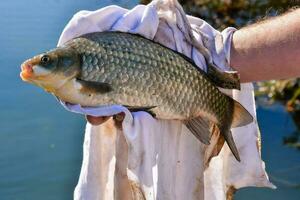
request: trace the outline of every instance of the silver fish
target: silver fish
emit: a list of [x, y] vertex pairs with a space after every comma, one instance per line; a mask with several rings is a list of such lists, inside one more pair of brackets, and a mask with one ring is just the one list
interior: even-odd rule
[[58, 97], [63, 101], [84, 106], [104, 106], [117, 104], [126, 106], [131, 111], [143, 110], [153, 114], [157, 119], [170, 119], [181, 120], [196, 137], [205, 144], [209, 144], [210, 138], [209, 130], [213, 127], [223, 135], [236, 159], [240, 162], [240, 157], [232, 136], [230, 129], [246, 125], [254, 121], [250, 113], [236, 101], [219, 91], [218, 86], [222, 85], [220, 78], [213, 79], [195, 65], [192, 60], [181, 54], [141, 36], [127, 33], [115, 32], [97, 32], [83, 35], [67, 42], [62, 46], [29, 59], [22, 64], [21, 79], [39, 86]]

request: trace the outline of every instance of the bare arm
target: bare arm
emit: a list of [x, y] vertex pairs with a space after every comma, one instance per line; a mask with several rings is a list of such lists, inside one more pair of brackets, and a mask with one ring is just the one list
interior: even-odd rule
[[231, 50], [231, 66], [240, 73], [242, 82], [248, 82], [266, 80], [300, 77], [300, 8], [278, 17], [273, 18], [241, 29], [234, 33]]

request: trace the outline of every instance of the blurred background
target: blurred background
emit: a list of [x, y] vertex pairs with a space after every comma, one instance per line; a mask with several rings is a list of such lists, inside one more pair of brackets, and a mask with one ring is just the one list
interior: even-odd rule
[[[129, 9], [138, 4], [139, 0], [130, 1], [126, 0], [32, 0], [23, 1], [12, 0], [0, 2], [0, 23], [1, 27], [0, 36], [0, 68], [1, 72], [0, 89], [0, 200], [65, 200], [72, 199], [74, 190], [79, 176], [82, 158], [82, 151], [85, 123], [83, 116], [65, 111], [52, 96], [46, 93], [41, 89], [29, 84], [24, 84], [19, 77], [20, 65], [24, 60], [36, 54], [55, 47], [58, 39], [65, 25], [78, 10], [95, 10], [108, 5], [115, 4]], [[279, 188], [275, 190], [258, 188], [247, 188], [239, 190], [235, 196], [237, 200], [247, 200], [254, 199], [259, 200], [300, 199], [300, 145], [299, 141], [300, 113], [300, 80], [292, 80], [272, 81], [256, 84], [258, 118], [262, 134], [262, 156], [271, 180]], [[228, 26], [241, 27], [267, 17], [275, 16], [295, 6], [300, 5], [298, 0], [192, 0], [181, 1], [187, 13], [203, 18], [220, 30]]]

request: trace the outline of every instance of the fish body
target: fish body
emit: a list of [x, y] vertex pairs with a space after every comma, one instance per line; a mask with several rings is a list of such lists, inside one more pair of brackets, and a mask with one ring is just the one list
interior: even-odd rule
[[210, 137], [207, 131], [212, 125], [217, 127], [229, 145], [236, 158], [240, 160], [239, 156], [230, 131], [230, 127], [239, 127], [252, 122], [252, 116], [236, 101], [219, 91], [214, 81], [195, 65], [192, 60], [181, 54], [141, 36], [127, 33], [115, 32], [97, 32], [83, 35], [68, 41], [62, 46], [23, 62], [21, 75], [22, 79], [37, 85], [52, 93], [63, 101], [84, 106], [94, 106], [123, 105], [132, 110], [146, 110], [152, 113], [159, 119], [173, 119], [182, 120], [195, 136], [208, 145]]

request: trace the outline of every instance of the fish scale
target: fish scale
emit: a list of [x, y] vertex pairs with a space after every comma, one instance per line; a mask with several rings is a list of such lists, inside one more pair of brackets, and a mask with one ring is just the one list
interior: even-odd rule
[[[219, 129], [213, 129], [221, 132], [236, 158], [240, 159], [230, 131], [230, 127], [240, 127], [253, 121], [252, 116], [237, 102], [219, 91], [216, 86], [228, 85], [226, 78], [219, 73], [216, 77], [208, 76], [194, 64], [192, 60], [181, 54], [141, 36], [127, 33], [115, 32], [98, 32], [83, 35], [69, 41], [62, 46], [24, 62], [33, 66], [43, 67], [51, 73], [47, 76], [35, 80], [32, 78], [26, 81], [35, 83], [53, 93], [63, 101], [84, 106], [104, 106], [116, 104], [123, 105], [134, 111], [143, 110], [151, 112], [159, 119], [173, 119], [182, 120], [193, 134], [201, 141], [208, 145], [210, 138], [211, 123]], [[40, 61], [43, 56], [48, 56], [49, 63]], [[57, 77], [48, 80], [54, 73]], [[60, 79], [64, 79], [62, 86]]]

